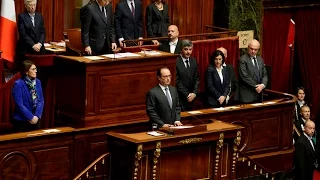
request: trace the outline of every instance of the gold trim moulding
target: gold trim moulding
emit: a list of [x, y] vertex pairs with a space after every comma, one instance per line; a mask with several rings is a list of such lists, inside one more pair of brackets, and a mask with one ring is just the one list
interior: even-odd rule
[[203, 138], [187, 138], [189, 139], [181, 140], [177, 143], [182, 144], [188, 144], [197, 143], [203, 140], [201, 139]]

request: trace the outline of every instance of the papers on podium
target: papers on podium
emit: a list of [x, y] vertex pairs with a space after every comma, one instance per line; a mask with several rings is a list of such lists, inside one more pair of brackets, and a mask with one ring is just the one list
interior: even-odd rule
[[166, 134], [161, 133], [156, 132], [158, 131], [150, 131], [152, 132], [147, 132], [148, 135], [155, 136], [162, 136]]

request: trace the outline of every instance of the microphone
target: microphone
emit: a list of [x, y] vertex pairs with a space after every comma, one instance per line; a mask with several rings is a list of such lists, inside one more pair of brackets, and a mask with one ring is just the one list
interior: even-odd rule
[[156, 131], [158, 128], [158, 124], [156, 123], [152, 123], [152, 131]]
[[207, 124], [204, 122], [200, 119], [195, 116], [184, 109], [183, 106], [180, 105], [180, 106], [184, 112], [185, 112], [195, 119], [199, 121], [203, 124]]
[[138, 45], [133, 39], [129, 37], [126, 31], [124, 31], [125, 36], [132, 42], [133, 42], [133, 44], [137, 46], [144, 54], [144, 57], [148, 56], [147, 55], [144, 49], [142, 48], [140, 48], [142, 47]]

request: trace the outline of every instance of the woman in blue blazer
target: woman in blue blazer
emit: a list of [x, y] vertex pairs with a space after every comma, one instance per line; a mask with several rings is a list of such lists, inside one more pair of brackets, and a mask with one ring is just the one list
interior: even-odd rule
[[36, 78], [37, 73], [37, 69], [34, 63], [30, 61], [26, 60], [27, 61], [23, 61], [20, 73], [22, 77], [15, 82], [13, 86], [12, 93], [15, 105], [15, 110], [13, 116], [13, 125], [16, 131], [22, 132], [23, 131], [27, 131], [34, 130], [39, 128], [39, 121], [42, 115], [44, 104], [42, 89], [40, 80]]
[[208, 104], [213, 107], [220, 107], [225, 105], [226, 103], [226, 98], [230, 90], [230, 76], [228, 73], [227, 68], [223, 67], [223, 66], [225, 59], [224, 55], [221, 51], [217, 50], [212, 54], [210, 65], [209, 63], [209, 65], [206, 70], [206, 93], [208, 97]]

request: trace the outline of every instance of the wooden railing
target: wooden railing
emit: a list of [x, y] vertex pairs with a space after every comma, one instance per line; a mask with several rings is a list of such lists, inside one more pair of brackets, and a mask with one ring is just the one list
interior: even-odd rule
[[257, 162], [250, 158], [248, 156], [241, 152], [237, 153], [238, 159], [236, 166], [236, 179], [259, 179], [259, 180], [263, 179], [274, 180], [275, 178], [275, 174], [265, 168]]
[[111, 164], [106, 162], [110, 161], [109, 153], [106, 153], [104, 154], [98, 158], [92, 163], [84, 170], [77, 176], [72, 180], [76, 180], [93, 179], [109, 179], [110, 171], [109, 164]]
[[[226, 31], [217, 32], [203, 33], [195, 34], [183, 35], [179, 35], [179, 39], [189, 39], [193, 41], [196, 40], [214, 39], [219, 38], [236, 36], [237, 35], [237, 31], [233, 30], [230, 30]], [[149, 38], [139, 39], [125, 40], [122, 42], [127, 43], [132, 43], [132, 41], [136, 42], [136, 43], [140, 41], [146, 42], [154, 40], [159, 40], [157, 41], [166, 40], [169, 38], [166, 35], [165, 37], [161, 37]]]

